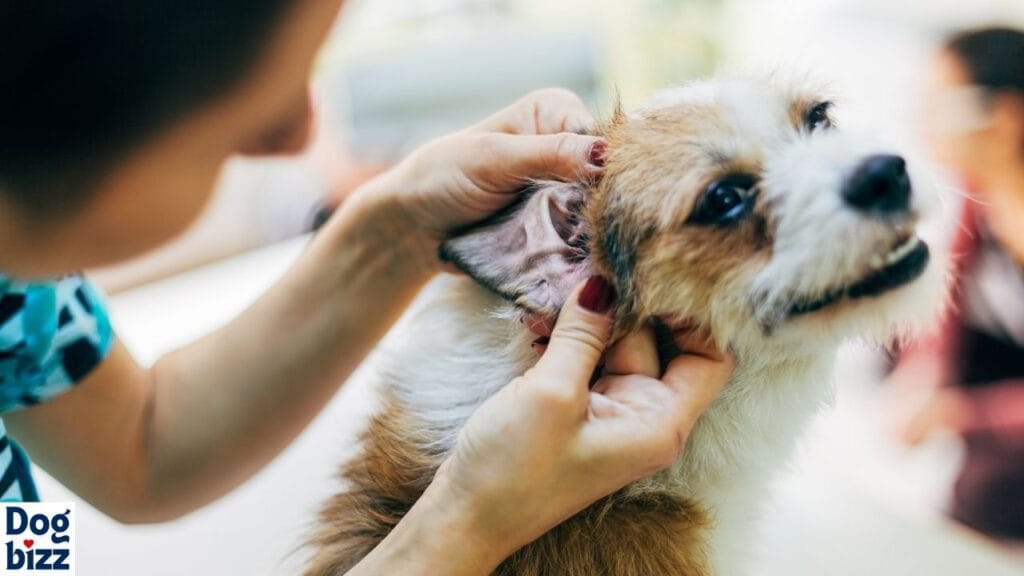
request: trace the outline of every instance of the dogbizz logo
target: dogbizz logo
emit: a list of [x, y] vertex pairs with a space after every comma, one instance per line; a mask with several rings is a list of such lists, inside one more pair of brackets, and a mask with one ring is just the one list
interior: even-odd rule
[[3, 552], [0, 564], [0, 576], [55, 574], [75, 576], [75, 503], [2, 503], [0, 507], [0, 522], [0, 535], [3, 539]]

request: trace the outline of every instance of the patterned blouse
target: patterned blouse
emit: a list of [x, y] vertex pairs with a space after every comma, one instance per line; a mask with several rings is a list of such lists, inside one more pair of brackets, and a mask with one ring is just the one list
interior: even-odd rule
[[[0, 273], [0, 414], [36, 405], [67, 391], [88, 374], [109, 354], [113, 343], [113, 336], [103, 299], [95, 287], [81, 276], [73, 276], [46, 282], [20, 282]], [[0, 501], [35, 501], [39, 499], [31, 474], [30, 462], [23, 449], [8, 436], [0, 418]]]

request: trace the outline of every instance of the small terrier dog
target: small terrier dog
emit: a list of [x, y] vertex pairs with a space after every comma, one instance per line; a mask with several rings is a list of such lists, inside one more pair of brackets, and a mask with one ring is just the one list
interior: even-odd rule
[[437, 279], [406, 317], [403, 333], [384, 342], [375, 359], [381, 381], [382, 407], [363, 435], [363, 453], [342, 468], [348, 487], [328, 502], [321, 514], [307, 576], [342, 576], [384, 538], [419, 497], [457, 441], [460, 428], [480, 403], [536, 362], [531, 335], [518, 320], [528, 314], [555, 316], [574, 287], [594, 272], [608, 277], [619, 294], [615, 323], [619, 334], [662, 317], [684, 318], [705, 329], [735, 356], [735, 371], [722, 393], [697, 423], [677, 464], [604, 498], [504, 561], [497, 575], [729, 576], [743, 573], [753, 542], [756, 515], [766, 497], [772, 474], [788, 459], [803, 427], [831, 395], [829, 377], [839, 344], [856, 337], [886, 345], [931, 319], [944, 298], [943, 269], [915, 233], [924, 195], [914, 192], [905, 160], [833, 127], [830, 102], [808, 91], [758, 81], [710, 80], [659, 93], [631, 115], [620, 112], [596, 131], [609, 142], [605, 175], [595, 183], [537, 182], [505, 213], [445, 243], [440, 253], [469, 275]]

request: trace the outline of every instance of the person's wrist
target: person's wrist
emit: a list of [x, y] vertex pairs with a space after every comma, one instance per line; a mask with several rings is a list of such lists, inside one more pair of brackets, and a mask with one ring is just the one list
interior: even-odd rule
[[354, 241], [368, 246], [371, 251], [386, 256], [403, 279], [428, 279], [442, 268], [437, 255], [440, 239], [416, 220], [414, 213], [401, 193], [401, 181], [395, 174], [388, 172], [367, 183], [350, 197], [324, 226], [321, 234], [335, 234], [338, 239], [337, 245], [343, 249], [351, 249]]
[[443, 181], [443, 175], [448, 175], [447, 171], [438, 169], [438, 160], [431, 160], [430, 149], [438, 144], [433, 142], [416, 151], [377, 180], [381, 194], [389, 199], [392, 208], [408, 226], [434, 242], [436, 247], [451, 233], [446, 218], [451, 215], [438, 210], [438, 192], [451, 184]]
[[459, 497], [454, 491], [450, 490], [443, 479], [436, 479], [406, 516], [395, 532], [397, 540], [414, 549], [422, 562], [430, 563], [439, 568], [436, 572], [454, 575], [491, 574], [502, 561], [519, 548], [510, 542], [494, 538], [486, 526], [487, 520], [471, 499]]

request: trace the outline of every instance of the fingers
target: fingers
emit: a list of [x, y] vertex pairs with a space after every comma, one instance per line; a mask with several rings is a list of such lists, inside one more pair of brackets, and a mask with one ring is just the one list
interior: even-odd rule
[[549, 180], [578, 181], [596, 178], [602, 173], [606, 144], [604, 140], [596, 137], [564, 133], [553, 135], [520, 136], [504, 134], [489, 134], [467, 140], [465, 145], [474, 149], [462, 157], [470, 164], [464, 167], [465, 172], [481, 188], [487, 190], [514, 190], [531, 180]]
[[546, 350], [534, 369], [542, 373], [553, 385], [571, 387], [585, 396], [592, 376], [604, 352], [611, 330], [611, 317], [607, 314], [614, 300], [614, 292], [605, 280], [596, 276], [591, 278], [582, 286], [577, 288], [561, 311]]
[[615, 345], [608, 353], [605, 359], [604, 373], [608, 375], [625, 375], [636, 374], [656, 378], [660, 377], [660, 366], [655, 335], [651, 328], [646, 328], [629, 334]]
[[722, 361], [728, 358], [728, 353], [719, 348], [710, 334], [706, 329], [700, 328], [695, 328], [687, 325], [680, 329], [674, 330], [673, 335], [675, 343], [683, 354], [688, 354], [702, 357], [714, 361]]
[[708, 407], [721, 390], [732, 373], [733, 365], [731, 355], [717, 350], [705, 334], [688, 332], [677, 336], [677, 342], [683, 350], [681, 355], [672, 361], [661, 380], [631, 376], [609, 376], [594, 389], [603, 391], [608, 398], [627, 409], [606, 408], [588, 431], [587, 446], [596, 453], [619, 459], [625, 450], [632, 456], [637, 473], [647, 474], [669, 466], [678, 459], [698, 418]]
[[500, 132], [508, 134], [540, 135], [567, 132], [581, 133], [592, 128], [594, 119], [587, 107], [577, 95], [565, 89], [546, 89], [530, 93], [511, 105], [486, 119], [468, 130], [474, 132]]
[[728, 352], [719, 350], [706, 332], [698, 330], [677, 334], [676, 343], [682, 349], [682, 354], [670, 363], [661, 380], [676, 393], [678, 401], [677, 413], [682, 426], [691, 426], [719, 394], [733, 372], [734, 360]]

